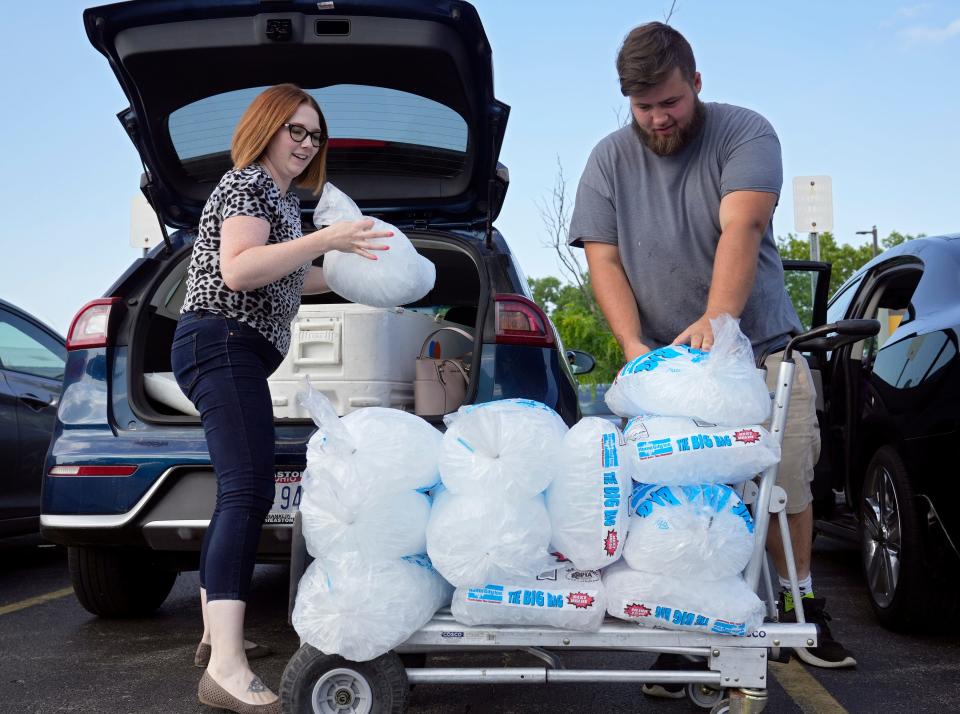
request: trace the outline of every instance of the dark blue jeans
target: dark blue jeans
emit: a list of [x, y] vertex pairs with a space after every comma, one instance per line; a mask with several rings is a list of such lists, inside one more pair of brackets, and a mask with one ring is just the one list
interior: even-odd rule
[[279, 351], [255, 329], [236, 320], [206, 312], [190, 312], [181, 316], [174, 337], [171, 355], [172, 368], [178, 384], [200, 413], [211, 460], [217, 477], [216, 505], [202, 545], [200, 564], [200, 583], [207, 591], [207, 600], [246, 600], [252, 575], [263, 522], [274, 500], [274, 460], [275, 438], [272, 403], [267, 380], [284, 358]]

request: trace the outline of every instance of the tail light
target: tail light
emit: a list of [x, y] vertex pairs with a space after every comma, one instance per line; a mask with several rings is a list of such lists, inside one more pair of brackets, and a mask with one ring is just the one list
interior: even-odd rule
[[495, 295], [496, 323], [496, 343], [545, 347], [553, 347], [556, 343], [552, 326], [544, 311], [532, 301], [522, 295], [510, 294]]
[[130, 476], [139, 468], [135, 465], [58, 465], [50, 468], [48, 472], [48, 476], [55, 477], [123, 477]]
[[80, 310], [72, 321], [67, 337], [67, 350], [104, 347], [108, 345], [111, 310], [121, 299], [116, 297], [92, 300]]

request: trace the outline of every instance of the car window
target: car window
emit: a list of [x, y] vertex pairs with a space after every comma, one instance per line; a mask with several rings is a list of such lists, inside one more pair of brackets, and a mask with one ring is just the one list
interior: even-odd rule
[[[328, 170], [335, 174], [340, 165], [349, 165], [351, 171], [357, 173], [450, 178], [465, 172], [468, 131], [467, 123], [456, 111], [436, 101], [410, 93], [384, 87], [342, 84], [307, 91], [317, 100], [326, 120], [331, 141], [328, 156]], [[265, 87], [253, 87], [204, 98], [174, 111], [169, 118], [169, 130], [174, 147], [187, 174], [194, 178], [218, 180], [232, 165], [230, 158], [231, 139], [241, 116], [251, 102]]]
[[54, 379], [62, 379], [66, 358], [65, 347], [43, 330], [11, 313], [0, 310], [0, 366], [8, 370]]
[[833, 323], [844, 318], [860, 284], [863, 278], [862, 275], [853, 282], [848, 285], [840, 292], [832, 298], [828, 305], [827, 312], [827, 323]]
[[920, 335], [887, 346], [878, 353], [872, 372], [881, 380], [894, 387], [905, 389], [917, 386], [934, 376], [955, 358], [958, 350], [946, 332], [939, 331], [930, 334]]

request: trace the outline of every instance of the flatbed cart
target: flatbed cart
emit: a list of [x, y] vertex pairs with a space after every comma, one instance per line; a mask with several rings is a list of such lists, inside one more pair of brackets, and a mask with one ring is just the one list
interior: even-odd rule
[[[747, 481], [741, 495], [753, 512], [756, 535], [753, 552], [743, 577], [756, 592], [763, 577], [768, 619], [757, 632], [742, 637], [689, 631], [650, 629], [608, 616], [598, 631], [586, 632], [529, 626], [465, 626], [455, 621], [447, 608], [442, 610], [398, 648], [368, 662], [353, 662], [336, 655], [325, 655], [305, 642], [286, 666], [279, 691], [285, 714], [400, 714], [406, 710], [410, 686], [425, 684], [655, 683], [683, 684], [692, 703], [715, 714], [754, 714], [762, 711], [767, 703], [768, 658], [785, 659], [793, 648], [817, 646], [817, 626], [805, 622], [785, 510], [786, 494], [776, 483], [777, 465], [766, 469], [758, 481]], [[790, 340], [780, 367], [770, 431], [781, 442], [796, 367], [792, 360], [794, 353], [832, 351], [839, 347], [878, 334], [880, 326], [876, 320], [846, 320], [817, 328]], [[566, 669], [562, 658], [564, 651], [617, 651], [670, 653], [706, 659], [706, 668], [670, 671], [594, 669]], [[797, 623], [779, 623], [765, 547], [770, 514], [776, 514], [783, 541], [796, 611]], [[542, 667], [425, 667], [427, 653], [488, 652], [522, 651], [543, 661]], [[309, 561], [298, 518], [294, 525], [289, 610], [293, 608], [297, 585]]]

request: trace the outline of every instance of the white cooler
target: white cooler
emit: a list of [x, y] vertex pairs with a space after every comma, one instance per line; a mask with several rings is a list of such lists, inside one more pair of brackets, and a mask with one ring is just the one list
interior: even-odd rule
[[[302, 305], [291, 328], [291, 345], [288, 354], [270, 380], [275, 416], [279, 418], [305, 418], [309, 415], [296, 402], [296, 394], [302, 389], [304, 377], [329, 398], [340, 416], [359, 408], [371, 406], [390, 407], [412, 411], [414, 400], [415, 361], [426, 338], [441, 327], [454, 325], [428, 314], [399, 308], [377, 308], [355, 304]], [[431, 339], [426, 354], [435, 357], [458, 357], [472, 350], [472, 342], [452, 331], [441, 331]]]

